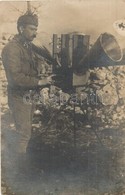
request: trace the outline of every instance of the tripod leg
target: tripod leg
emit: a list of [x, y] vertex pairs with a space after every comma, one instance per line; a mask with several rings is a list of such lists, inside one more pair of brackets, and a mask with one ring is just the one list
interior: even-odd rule
[[95, 129], [96, 128], [92, 128], [92, 129], [96, 136], [98, 140], [101, 145], [101, 146], [105, 147], [104, 146], [98, 134]]
[[73, 109], [74, 113], [74, 146], [76, 149], [76, 118], [75, 107], [75, 103], [74, 106], [74, 111]]

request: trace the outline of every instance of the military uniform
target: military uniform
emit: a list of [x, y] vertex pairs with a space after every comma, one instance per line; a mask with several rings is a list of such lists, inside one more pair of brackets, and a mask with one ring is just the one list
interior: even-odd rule
[[6, 76], [8, 81], [8, 99], [10, 108], [14, 117], [16, 129], [19, 134], [18, 140], [16, 146], [18, 150], [18, 152], [26, 152], [26, 150], [29, 140], [31, 136], [31, 129], [32, 121], [34, 106], [31, 102], [31, 104], [26, 104], [23, 99], [23, 96], [31, 90], [38, 87], [38, 83], [39, 79], [37, 77], [37, 66], [35, 56], [32, 50], [32, 44], [25, 41], [25, 39], [20, 35], [16, 35], [4, 48], [2, 52], [2, 58], [4, 67], [6, 72]]

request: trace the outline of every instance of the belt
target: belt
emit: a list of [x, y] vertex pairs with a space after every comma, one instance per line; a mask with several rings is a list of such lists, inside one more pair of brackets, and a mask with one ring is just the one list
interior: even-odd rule
[[8, 90], [13, 91], [23, 91], [36, 90], [39, 88], [37, 87], [31, 88], [27, 87], [23, 87], [17, 86], [18, 87], [8, 85], [7, 88]]

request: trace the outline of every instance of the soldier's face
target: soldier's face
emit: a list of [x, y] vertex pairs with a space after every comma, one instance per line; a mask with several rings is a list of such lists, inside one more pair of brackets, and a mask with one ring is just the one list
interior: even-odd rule
[[22, 31], [23, 37], [24, 35], [26, 39], [30, 41], [34, 41], [32, 40], [36, 37], [37, 33], [37, 27], [34, 25], [26, 25], [23, 29], [23, 33]]

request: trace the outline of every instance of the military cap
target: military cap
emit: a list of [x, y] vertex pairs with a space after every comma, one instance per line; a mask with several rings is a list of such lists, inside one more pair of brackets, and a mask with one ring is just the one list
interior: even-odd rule
[[38, 16], [35, 14], [25, 14], [21, 16], [20, 16], [17, 21], [17, 25], [18, 27], [22, 25], [22, 26], [30, 24], [33, 25], [38, 26]]

